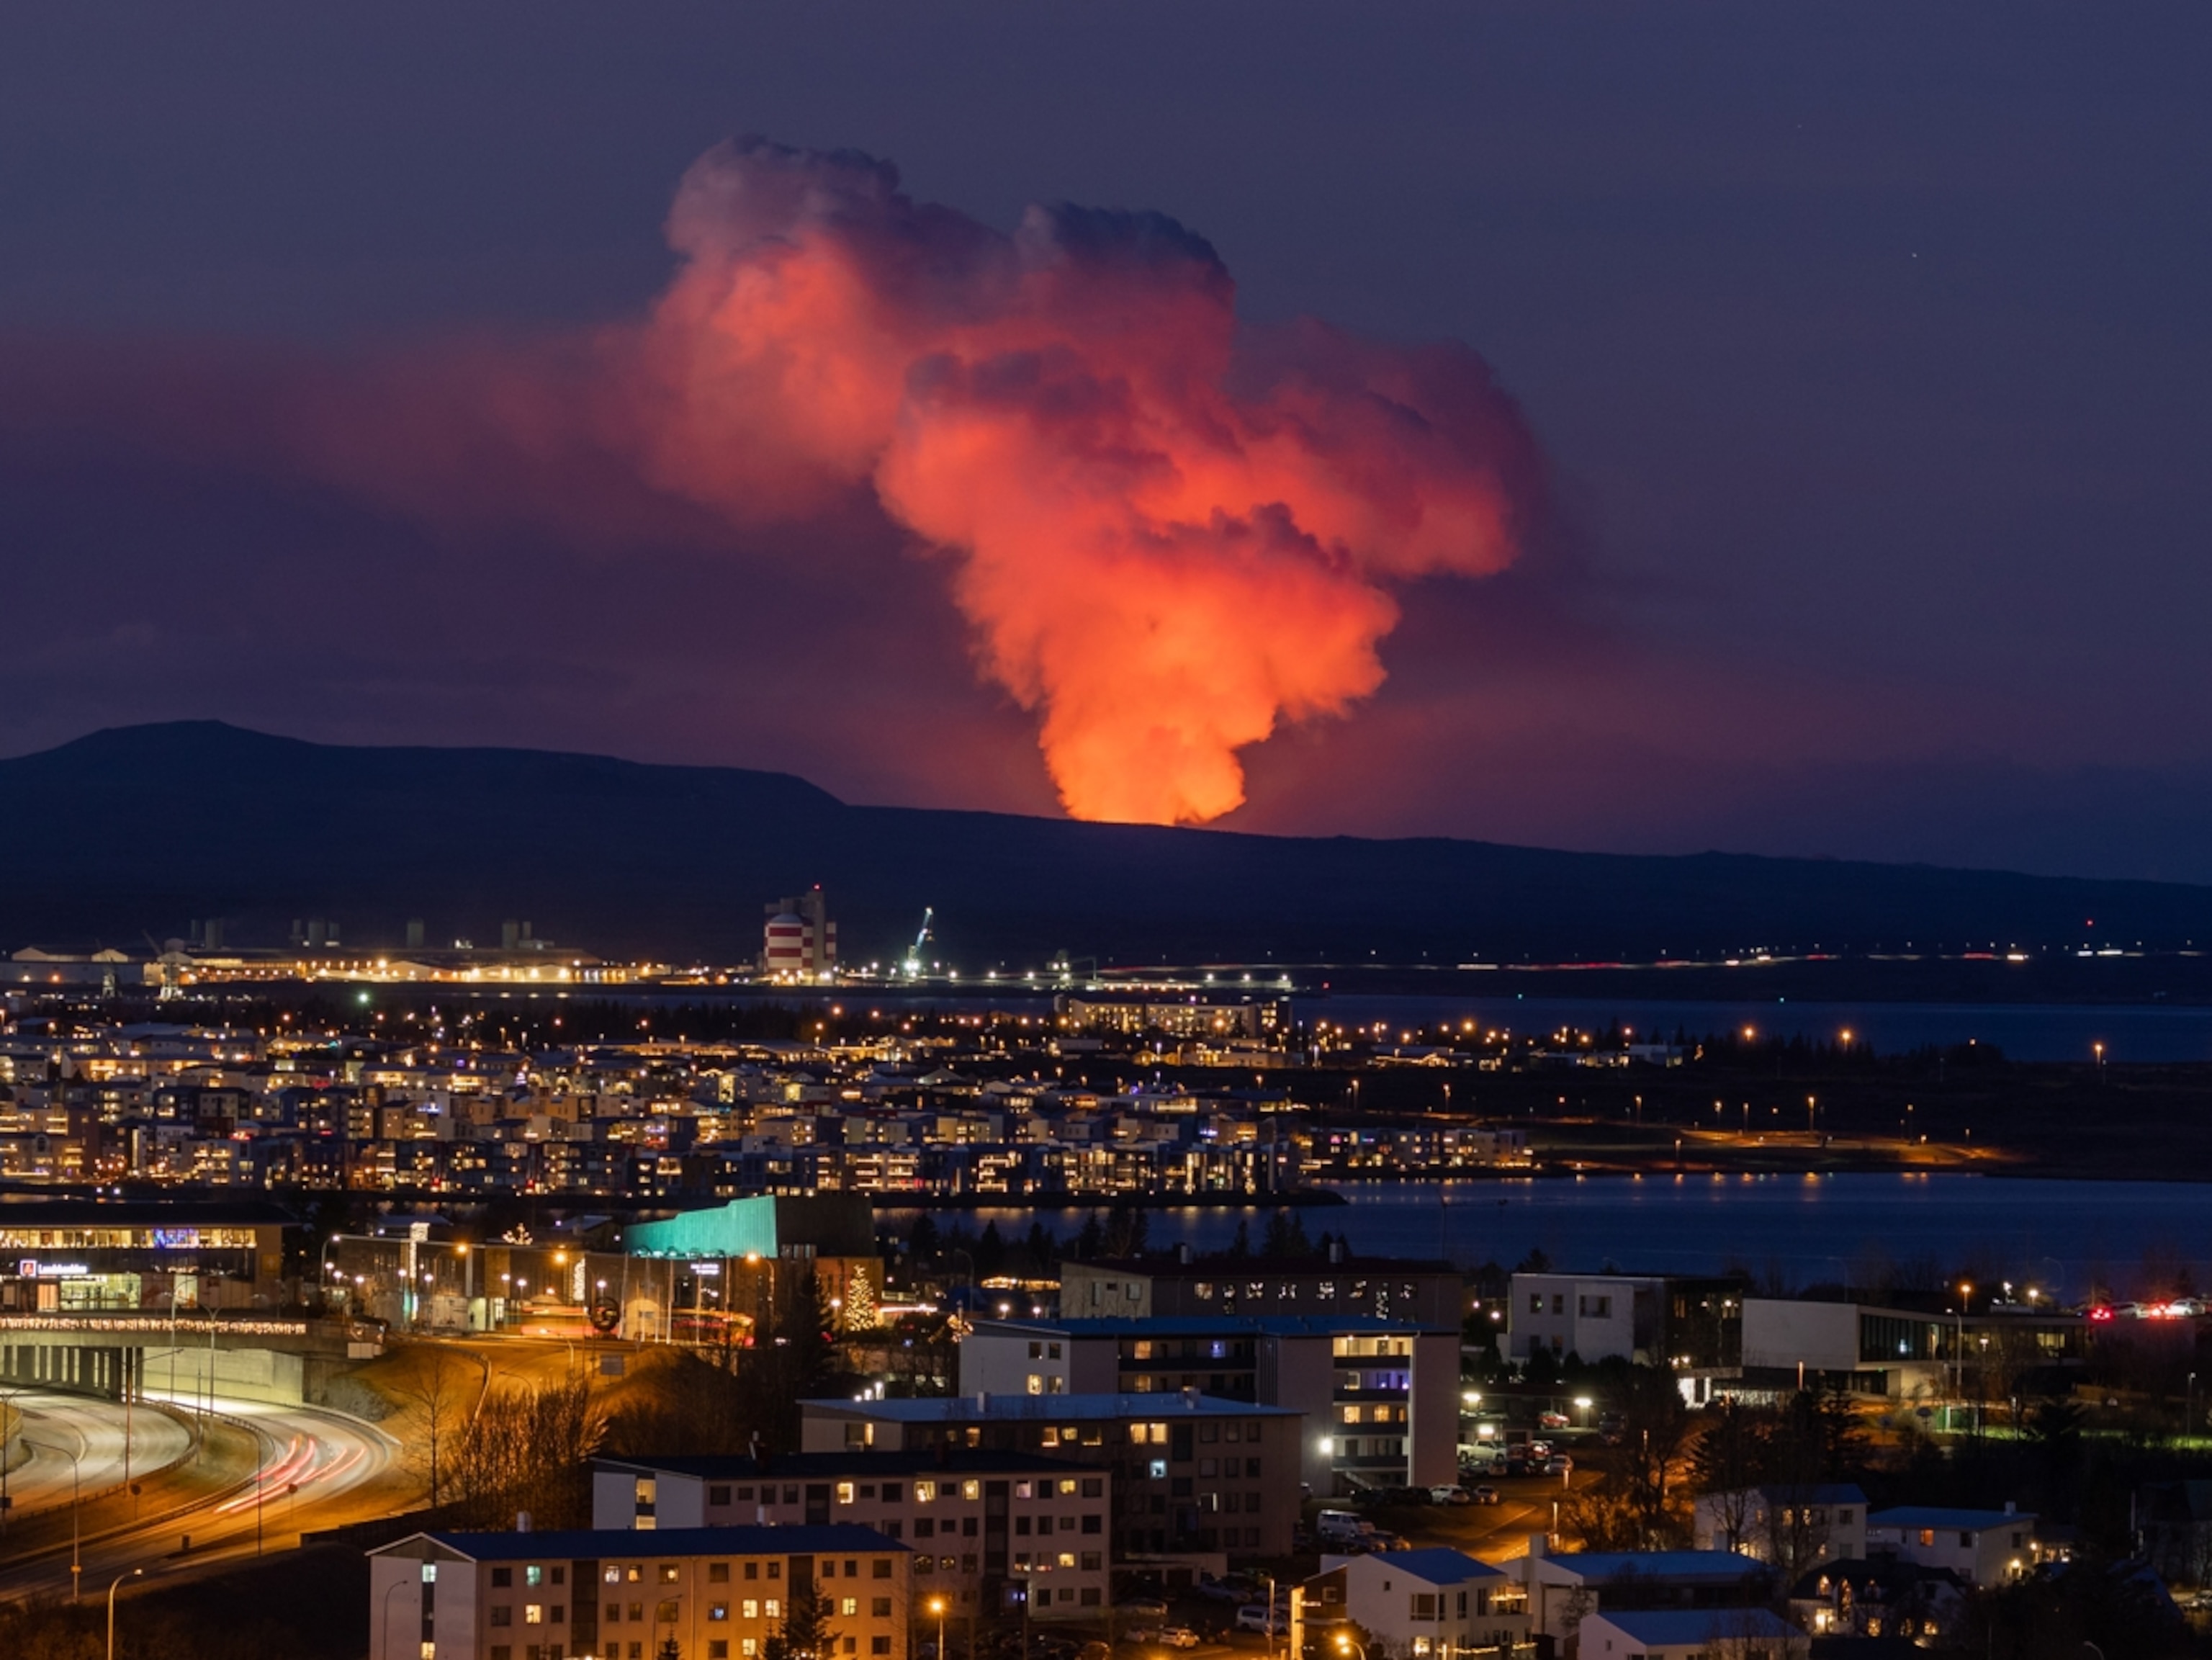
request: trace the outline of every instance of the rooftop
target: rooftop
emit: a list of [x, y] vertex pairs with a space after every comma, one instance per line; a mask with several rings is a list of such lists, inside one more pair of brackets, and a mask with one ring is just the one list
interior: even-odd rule
[[1904, 1506], [1871, 1513], [1867, 1518], [1869, 1528], [1925, 1529], [1978, 1531], [2013, 1525], [2032, 1526], [2037, 1519], [2034, 1513], [2008, 1510], [1996, 1511], [1926, 1506]]
[[1035, 1420], [1042, 1423], [1181, 1416], [1250, 1417], [1258, 1416], [1300, 1417], [1296, 1410], [1221, 1399], [1189, 1391], [1156, 1393], [1103, 1393], [1037, 1396], [1025, 1395], [963, 1395], [948, 1398], [897, 1398], [864, 1402], [833, 1399], [805, 1401], [800, 1404], [808, 1412], [833, 1413], [902, 1423], [919, 1423]]
[[[515, 1532], [436, 1532], [416, 1535], [469, 1560], [478, 1561], [648, 1557], [771, 1556], [902, 1551], [908, 1548], [872, 1529], [851, 1523], [816, 1525], [756, 1525], [655, 1530], [581, 1529]], [[392, 1554], [411, 1541], [404, 1539], [370, 1554]]]
[[1765, 1608], [1719, 1609], [1602, 1612], [1589, 1617], [1603, 1620], [1634, 1641], [1654, 1647], [1742, 1639], [1802, 1639], [1805, 1634], [1801, 1629]]
[[1220, 1335], [1302, 1335], [1414, 1334], [1425, 1329], [1416, 1324], [1369, 1315], [1245, 1316], [1224, 1314], [1218, 1316], [1123, 1316], [985, 1320], [977, 1323], [978, 1332], [997, 1329], [1073, 1337], [1128, 1335], [1149, 1337], [1206, 1336]]
[[1768, 1566], [1754, 1559], [1727, 1551], [1674, 1550], [1669, 1551], [1588, 1553], [1552, 1554], [1533, 1559], [1536, 1564], [1558, 1566], [1587, 1584], [1628, 1578], [1680, 1583], [1695, 1581], [1734, 1583], [1771, 1572]]
[[1376, 1556], [1325, 1556], [1324, 1571], [1363, 1560], [1374, 1562], [1378, 1567], [1401, 1572], [1413, 1579], [1442, 1587], [1477, 1580], [1506, 1578], [1502, 1570], [1448, 1547], [1393, 1552]]
[[594, 1465], [614, 1469], [672, 1474], [715, 1481], [798, 1481], [858, 1475], [878, 1477], [904, 1475], [1018, 1473], [1036, 1471], [1097, 1474], [1095, 1468], [1040, 1454], [997, 1450], [927, 1450], [785, 1454], [758, 1461], [750, 1455], [594, 1457]]

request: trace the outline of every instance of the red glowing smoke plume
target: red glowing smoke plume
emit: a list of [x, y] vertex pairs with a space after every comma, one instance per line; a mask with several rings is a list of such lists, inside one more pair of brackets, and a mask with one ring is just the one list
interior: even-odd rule
[[667, 227], [681, 269], [645, 319], [587, 335], [322, 364], [173, 362], [129, 382], [127, 367], [72, 364], [0, 405], [0, 429], [39, 430], [74, 399], [94, 431], [129, 423], [224, 466], [285, 463], [410, 515], [465, 531], [506, 520], [605, 550], [768, 519], [810, 520], [863, 493], [945, 560], [981, 669], [1038, 720], [1043, 757], [1067, 812], [1079, 818], [1167, 824], [1216, 819], [1244, 800], [1240, 752], [1288, 722], [1339, 713], [1382, 684], [1378, 644], [1399, 620], [1393, 586], [1429, 575], [1485, 575], [1507, 565], [1540, 470], [1529, 435], [1480, 359], [1462, 346], [1382, 346], [1314, 324], [1240, 327], [1231, 278], [1208, 245], [1162, 216], [1033, 208], [1012, 235], [902, 194], [889, 165], [746, 141], [710, 152], [683, 179]]
[[623, 363], [625, 424], [653, 483], [735, 516], [801, 509], [823, 489], [866, 483], [889, 514], [956, 560], [953, 592], [988, 674], [1040, 718], [1043, 756], [1066, 809], [1077, 818], [1161, 823], [1214, 819], [1244, 799], [1238, 752], [1289, 721], [1340, 711], [1382, 682], [1376, 647], [1398, 618], [1389, 583], [1433, 573], [1483, 575], [1511, 561], [1516, 507], [1536, 472], [1532, 442], [1483, 362], [1462, 347], [1382, 347], [1311, 324], [1271, 331], [1239, 328], [1230, 277], [1207, 245], [1164, 216], [1033, 208], [1012, 236], [900, 194], [890, 167], [861, 156], [798, 152], [751, 140], [712, 151], [684, 179], [668, 224], [683, 269], [641, 331], [607, 343]]

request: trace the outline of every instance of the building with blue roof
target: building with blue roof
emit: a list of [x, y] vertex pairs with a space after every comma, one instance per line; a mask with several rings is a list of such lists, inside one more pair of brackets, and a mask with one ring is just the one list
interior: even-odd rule
[[1748, 1556], [1724, 1551], [1680, 1550], [1551, 1554], [1542, 1535], [1531, 1535], [1528, 1554], [1519, 1565], [1529, 1600], [1532, 1627], [1537, 1633], [1563, 1643], [1585, 1613], [1734, 1608], [1770, 1602], [1776, 1585], [1773, 1567]]
[[1948, 1569], [1976, 1588], [2007, 1584], [2027, 1576], [2040, 1560], [2035, 1535], [2036, 1517], [2008, 1505], [2001, 1511], [1905, 1505], [1872, 1513], [1867, 1519], [1867, 1554], [1871, 1556], [1888, 1555], [1927, 1567]]
[[1531, 1639], [1527, 1591], [1514, 1576], [1450, 1548], [1323, 1557], [1322, 1572], [1304, 1583], [1303, 1601], [1307, 1622], [1324, 1626], [1350, 1621], [1366, 1632], [1368, 1647], [1413, 1660], [1450, 1660], [1470, 1651], [1507, 1657], [1526, 1649]]
[[1810, 1636], [1768, 1608], [1602, 1612], [1584, 1617], [1577, 1633], [1579, 1660], [1804, 1660], [1810, 1653]]

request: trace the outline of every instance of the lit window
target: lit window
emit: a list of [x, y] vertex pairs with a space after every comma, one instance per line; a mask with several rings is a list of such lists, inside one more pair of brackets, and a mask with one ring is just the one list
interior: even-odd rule
[[915, 1487], [915, 1497], [917, 1503], [930, 1503], [934, 1501], [938, 1495], [938, 1485], [934, 1481], [916, 1481]]
[[857, 1598], [852, 1597], [842, 1598], [839, 1604], [840, 1614], [848, 1617], [857, 1616], [859, 1610], [859, 1602]]
[[437, 1575], [437, 1564], [427, 1562], [422, 1565], [421, 1578], [422, 1584], [434, 1584]]
[[538, 1565], [529, 1565], [525, 1567], [525, 1584], [532, 1587], [539, 1586], [544, 1583], [543, 1567]]
[[975, 1480], [969, 1480], [962, 1482], [961, 1495], [963, 1499], [974, 1500], [981, 1499], [981, 1481]]
[[854, 1484], [849, 1481], [838, 1483], [836, 1488], [836, 1502], [841, 1505], [852, 1505], [855, 1499]]
[[747, 1599], [741, 1603], [742, 1617], [748, 1620], [758, 1618], [758, 1604], [756, 1600]]
[[1014, 1496], [1020, 1499], [1028, 1499], [1033, 1497], [1033, 1484], [1029, 1481], [1019, 1481], [1015, 1484]]
[[770, 1598], [764, 1601], [764, 1614], [767, 1618], [776, 1619], [781, 1617], [781, 1607], [779, 1599]]
[[1060, 1496], [1074, 1496], [1078, 1492], [1077, 1481], [1072, 1477], [1058, 1481], [1057, 1490]]
[[538, 1625], [544, 1623], [543, 1605], [535, 1603], [526, 1604], [524, 1609], [524, 1624], [528, 1625]]
[[710, 1605], [708, 1617], [710, 1621], [726, 1621], [728, 1617], [728, 1605], [725, 1603], [714, 1603]]

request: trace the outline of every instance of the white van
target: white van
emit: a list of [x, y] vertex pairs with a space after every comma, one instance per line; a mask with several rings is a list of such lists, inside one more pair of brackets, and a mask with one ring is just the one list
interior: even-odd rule
[[1324, 1542], [1348, 1543], [1359, 1541], [1373, 1532], [1373, 1525], [1352, 1511], [1340, 1510], [1323, 1510], [1317, 1515], [1315, 1529], [1316, 1537]]

